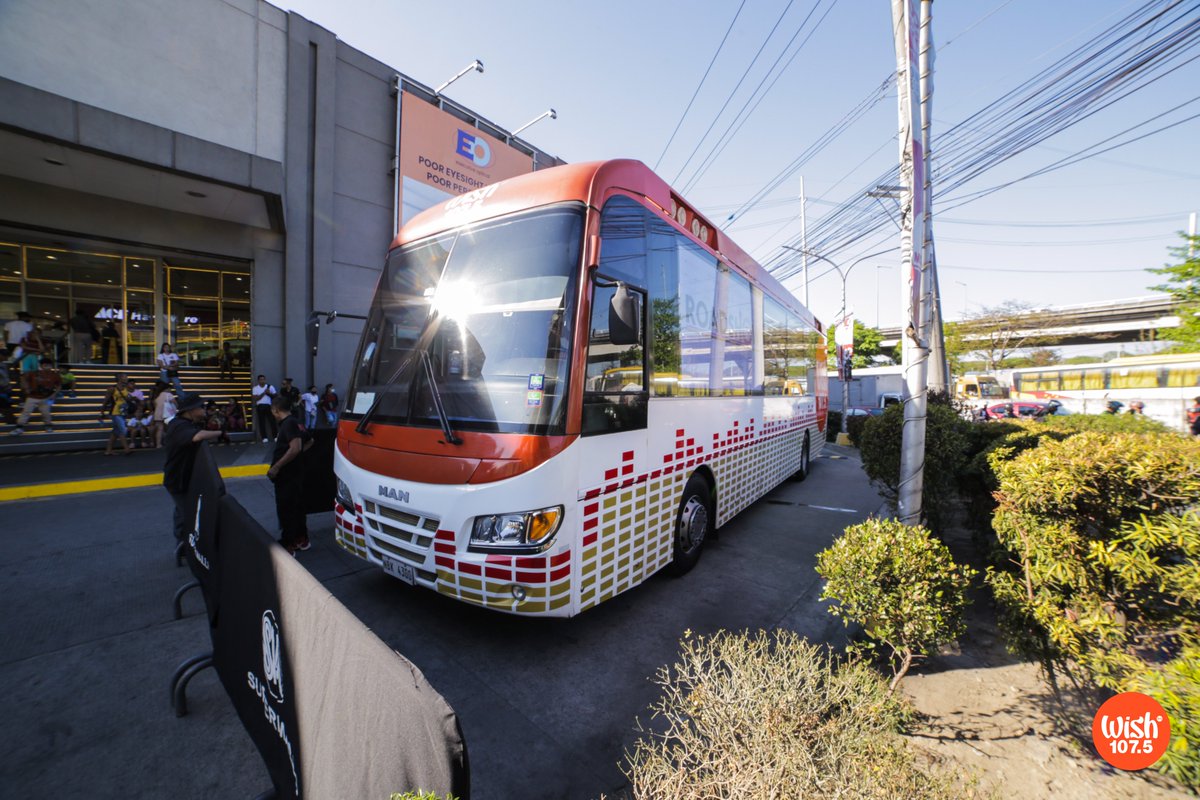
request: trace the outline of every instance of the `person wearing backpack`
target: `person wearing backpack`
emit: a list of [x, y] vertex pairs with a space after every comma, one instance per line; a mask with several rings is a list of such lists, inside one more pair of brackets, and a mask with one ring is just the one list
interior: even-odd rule
[[119, 442], [127, 456], [133, 452], [127, 435], [126, 411], [131, 402], [136, 403], [136, 399], [132, 398], [134, 387], [130, 386], [127, 375], [123, 373], [117, 373], [115, 377], [116, 382], [106, 390], [99, 418], [102, 423], [106, 415], [111, 415], [111, 428], [105, 453], [106, 456], [112, 456], [114, 443]]

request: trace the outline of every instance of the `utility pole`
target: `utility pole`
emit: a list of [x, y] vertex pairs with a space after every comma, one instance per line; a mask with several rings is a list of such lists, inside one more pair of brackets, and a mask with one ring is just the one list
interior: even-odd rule
[[927, 400], [927, 375], [931, 308], [926, 294], [925, 235], [925, 171], [919, 89], [920, 63], [920, 20], [916, 0], [892, 0], [892, 13], [897, 69], [900, 177], [904, 190], [901, 201], [901, 248], [905, 314], [901, 321], [905, 391], [898, 492], [898, 517], [902, 523], [913, 525], [921, 523]]
[[930, 345], [928, 387], [929, 392], [946, 392], [950, 384], [948, 364], [945, 354], [941, 297], [932, 224], [932, 166], [933, 162], [931, 131], [934, 61], [934, 53], [931, 29], [932, 0], [922, 0], [920, 23], [920, 84], [922, 139], [926, 169], [923, 189], [925, 245], [923, 262], [928, 278], [926, 286], [931, 314], [931, 328], [925, 335]]

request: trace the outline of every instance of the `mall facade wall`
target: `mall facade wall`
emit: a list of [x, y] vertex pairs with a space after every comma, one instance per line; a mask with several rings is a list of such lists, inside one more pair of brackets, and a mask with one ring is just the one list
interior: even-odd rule
[[[5, 0], [0, 5], [0, 319], [27, 308], [45, 326], [64, 319], [81, 306], [91, 317], [117, 319], [123, 338], [113, 363], [150, 363], [162, 342], [173, 342], [189, 363], [211, 363], [226, 340], [252, 372], [344, 387], [362, 323], [343, 317], [322, 328], [320, 352], [312, 359], [306, 340], [306, 322], [312, 310], [365, 314], [395, 225], [396, 84], [506, 142], [506, 132], [378, 61], [343, 43], [330, 31], [260, 0], [61, 0]], [[539, 167], [561, 162], [527, 148]]]

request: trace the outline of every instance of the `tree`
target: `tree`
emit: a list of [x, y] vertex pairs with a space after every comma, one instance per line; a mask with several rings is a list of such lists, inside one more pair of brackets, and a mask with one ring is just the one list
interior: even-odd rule
[[1047, 333], [1052, 317], [1047, 312], [1036, 310], [1027, 303], [1009, 300], [998, 306], [984, 308], [972, 314], [957, 325], [957, 333], [961, 335], [965, 353], [980, 355], [989, 370], [999, 369], [1010, 355], [1024, 348], [1043, 345], [1054, 339]]
[[1174, 350], [1181, 352], [1192, 352], [1200, 348], [1200, 236], [1191, 237], [1181, 234], [1185, 244], [1170, 249], [1171, 254], [1182, 262], [1148, 271], [1165, 276], [1167, 282], [1149, 288], [1171, 295], [1178, 304], [1179, 327], [1169, 332], [1169, 338], [1177, 343]]
[[[859, 369], [874, 366], [878, 357], [891, 358], [881, 350], [882, 336], [879, 329], [863, 325], [859, 320], [854, 320], [854, 354], [852, 368]], [[833, 326], [830, 330], [831, 346], [836, 345], [836, 334], [837, 328]]]

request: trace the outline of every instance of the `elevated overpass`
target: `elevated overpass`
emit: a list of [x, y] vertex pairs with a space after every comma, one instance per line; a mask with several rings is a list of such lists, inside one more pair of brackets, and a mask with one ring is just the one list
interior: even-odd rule
[[[1039, 346], [1055, 346], [1150, 341], [1169, 337], [1169, 330], [1179, 326], [1180, 322], [1175, 302], [1167, 295], [1155, 295], [1119, 300], [1041, 308], [1034, 311], [1047, 316], [1048, 326], [1037, 332], [1039, 336], [1050, 337], [1050, 341], [1039, 340]], [[883, 349], [898, 345], [901, 331], [899, 327], [880, 328]], [[1019, 316], [1014, 321], [1014, 326], [1019, 326]]]

